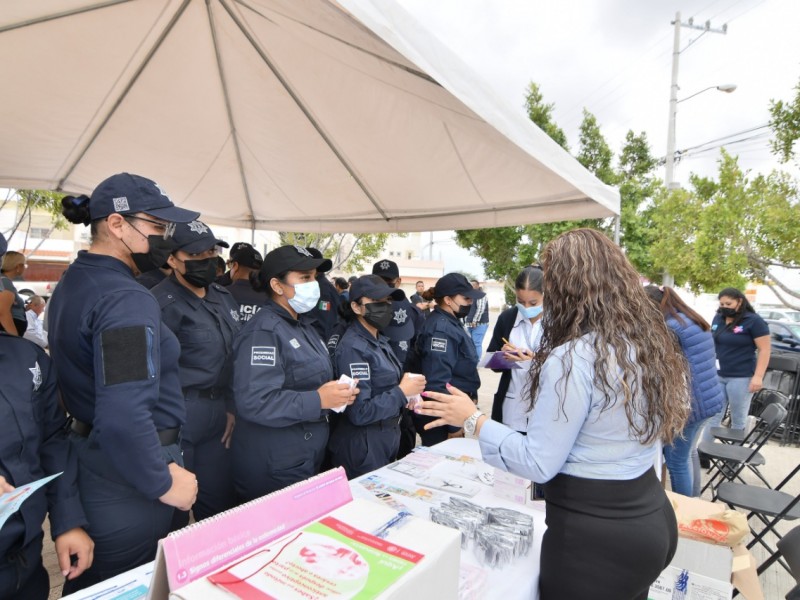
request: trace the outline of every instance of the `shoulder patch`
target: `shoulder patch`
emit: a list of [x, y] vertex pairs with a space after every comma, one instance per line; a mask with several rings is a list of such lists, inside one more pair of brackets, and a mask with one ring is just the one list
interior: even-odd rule
[[[152, 361], [153, 332], [147, 326], [141, 325], [108, 330], [102, 332], [100, 342], [104, 382], [106, 386], [135, 381], [144, 381], [149, 379], [151, 375], [148, 366]], [[156, 373], [151, 373], [154, 378]]]
[[273, 346], [251, 346], [251, 366], [263, 366], [274, 367], [276, 363], [276, 348]]
[[354, 379], [365, 380], [370, 380], [370, 367], [368, 363], [350, 363], [349, 367], [350, 369], [350, 377]]
[[330, 349], [335, 349], [337, 346], [340, 339], [340, 335], [338, 334], [333, 334], [329, 339], [327, 343], [327, 347]]
[[437, 352], [447, 352], [448, 339], [444, 338], [437, 338], [433, 337], [435, 338], [431, 338], [431, 345], [430, 350]]
[[172, 293], [161, 293], [156, 296], [156, 300], [157, 300], [161, 309], [162, 309], [171, 304], [177, 301], [176, 296]]

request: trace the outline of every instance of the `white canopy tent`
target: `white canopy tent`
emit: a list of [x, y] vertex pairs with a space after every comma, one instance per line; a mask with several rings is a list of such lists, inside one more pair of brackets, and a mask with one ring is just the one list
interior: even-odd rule
[[0, 78], [5, 92], [0, 108], [0, 186], [90, 192], [99, 181], [115, 172], [128, 171], [154, 178], [176, 203], [202, 212], [204, 219], [217, 224], [288, 231], [341, 232], [391, 232], [478, 228], [612, 215], [619, 212], [619, 193], [598, 180], [511, 105], [508, 99], [497, 98], [484, 82], [393, 0], [222, 0], [4, 0], [0, 18]]

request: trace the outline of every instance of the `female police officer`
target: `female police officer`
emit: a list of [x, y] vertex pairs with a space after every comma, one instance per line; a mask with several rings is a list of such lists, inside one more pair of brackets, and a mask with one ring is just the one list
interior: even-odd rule
[[64, 405], [74, 418], [70, 440], [79, 460], [78, 484], [89, 525], [88, 532], [96, 543], [94, 565], [77, 580], [65, 583], [66, 595], [154, 559], [158, 539], [168, 533], [174, 507], [188, 511], [197, 496], [196, 476], [180, 467], [179, 431], [186, 415], [177, 365], [180, 351], [177, 339], [161, 321], [161, 312], [153, 295], [134, 280], [135, 272], [164, 265], [169, 251], [162, 248], [170, 222], [192, 222], [199, 214], [175, 207], [152, 180], [124, 172], [106, 179], [88, 196], [63, 198], [63, 213], [71, 222], [91, 225], [92, 242], [89, 251], [82, 251], [65, 273], [53, 295], [49, 312], [49, 341]]
[[[192, 510], [197, 521], [231, 508], [235, 503], [228, 450], [234, 423], [232, 388], [232, 347], [234, 335], [239, 328], [238, 305], [226, 289], [215, 283], [217, 246], [228, 247], [227, 243], [216, 238], [210, 228], [200, 221], [175, 224], [172, 240], [176, 246], [167, 261], [173, 273], [150, 290], [161, 306], [162, 320], [177, 337], [181, 345], [180, 378], [186, 405], [186, 424], [182, 431], [181, 447], [186, 468], [196, 474], [199, 485], [197, 501]], [[178, 528], [189, 524], [189, 512], [176, 511], [173, 527]]]
[[[47, 600], [50, 589], [48, 574], [42, 564], [42, 524], [48, 511], [60, 569], [70, 579], [76, 578], [91, 564], [93, 543], [82, 528], [87, 524], [77, 491], [77, 462], [64, 433], [65, 415], [57, 403], [55, 375], [49, 358], [41, 348], [32, 342], [0, 331], [0, 369], [4, 376], [0, 391], [0, 495], [49, 475], [61, 474], [43, 490], [36, 491], [0, 528], [0, 598], [23, 598], [33, 600]], [[6, 250], [6, 240], [0, 233], [0, 259]], [[77, 555], [77, 562], [71, 566], [71, 555]]]
[[359, 389], [333, 381], [333, 370], [325, 345], [305, 314], [319, 302], [319, 289], [315, 277], [316, 270], [330, 260], [314, 258], [304, 247], [282, 246], [268, 253], [258, 273], [254, 273], [253, 286], [258, 290], [265, 290], [269, 296], [263, 308], [247, 322], [234, 341], [234, 393], [237, 415], [237, 424], [231, 447], [235, 487], [243, 500], [250, 500], [318, 474], [328, 439], [327, 409], [351, 405]]
[[[459, 320], [467, 316], [473, 299], [481, 294], [462, 274], [449, 273], [439, 279], [432, 290], [428, 290], [422, 294], [424, 300], [436, 300], [436, 305], [425, 321], [417, 337], [416, 350], [419, 358], [421, 371], [427, 379], [427, 390], [445, 393], [447, 384], [451, 384], [476, 400], [480, 381], [477, 371], [478, 359], [474, 344]], [[433, 419], [414, 413], [413, 419], [423, 445], [430, 446], [447, 439], [446, 427], [424, 430], [424, 425]]]
[[333, 430], [329, 444], [333, 465], [344, 467], [350, 479], [379, 468], [395, 460], [400, 441], [399, 415], [408, 402], [406, 397], [417, 395], [425, 389], [425, 377], [405, 374], [386, 337], [380, 333], [392, 321], [393, 309], [391, 300], [405, 299], [404, 291], [389, 287], [378, 275], [364, 275], [354, 282], [350, 290], [350, 303], [344, 313], [352, 315], [350, 323], [335, 349], [334, 364], [337, 374], [345, 374], [358, 381], [360, 391], [353, 405], [347, 408]]

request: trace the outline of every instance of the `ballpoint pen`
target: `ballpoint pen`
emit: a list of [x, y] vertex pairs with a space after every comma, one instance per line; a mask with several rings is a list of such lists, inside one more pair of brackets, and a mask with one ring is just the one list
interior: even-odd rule
[[373, 536], [384, 539], [392, 528], [399, 528], [407, 518], [411, 516], [411, 513], [404, 511], [400, 511], [388, 521], [376, 529], [372, 534]]

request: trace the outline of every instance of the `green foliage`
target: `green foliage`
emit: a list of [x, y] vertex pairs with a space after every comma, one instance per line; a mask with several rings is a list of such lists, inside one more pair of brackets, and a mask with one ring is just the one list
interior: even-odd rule
[[23, 230], [28, 234], [30, 230], [33, 213], [43, 211], [49, 214], [51, 218], [51, 232], [56, 229], [64, 229], [68, 228], [68, 223], [61, 213], [61, 199], [64, 194], [46, 190], [32, 190], [22, 189], [10, 191], [4, 200], [0, 201], [0, 212], [11, 202], [17, 202], [16, 218], [11, 228], [3, 233], [9, 239], [16, 231]]
[[771, 143], [772, 150], [779, 157], [782, 162], [787, 162], [795, 156], [794, 144], [800, 137], [800, 82], [795, 88], [796, 93], [793, 100], [786, 102], [779, 100], [770, 102], [770, 125], [775, 136]]
[[552, 113], [554, 104], [548, 104], [544, 102], [544, 98], [538, 85], [530, 81], [524, 104], [527, 113], [530, 119], [551, 138], [563, 148], [569, 151], [566, 135], [562, 129], [556, 125], [552, 118]]
[[330, 234], [291, 232], [279, 232], [281, 244], [289, 244], [318, 248], [326, 258], [330, 258], [333, 263], [333, 269], [339, 269], [348, 272], [362, 271], [372, 261], [378, 258], [384, 247], [389, 234], [385, 233], [373, 234], [346, 234], [342, 233]]
[[609, 185], [614, 185], [617, 180], [617, 176], [612, 167], [613, 154], [601, 132], [595, 116], [585, 109], [579, 131], [579, 139], [580, 149], [576, 158], [586, 168], [597, 176], [600, 180]]

